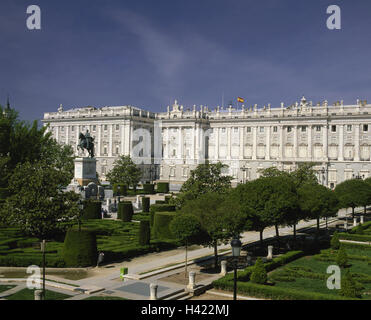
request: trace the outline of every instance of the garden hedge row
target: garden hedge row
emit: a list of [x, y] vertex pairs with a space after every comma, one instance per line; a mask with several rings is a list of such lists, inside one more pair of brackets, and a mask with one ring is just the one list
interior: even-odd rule
[[143, 219], [140, 223], [139, 236], [139, 244], [143, 246], [151, 244], [150, 243], [150, 225], [149, 221], [143, 221]]
[[161, 240], [162, 239], [176, 239], [176, 238], [171, 231], [169, 226], [171, 221], [172, 221], [176, 214], [176, 212], [156, 212], [154, 216], [153, 230], [153, 234], [154, 238]]
[[348, 240], [356, 241], [371, 242], [371, 235], [364, 235], [356, 234], [340, 233], [339, 235], [339, 239]]
[[154, 194], [155, 192], [155, 185], [153, 184], [143, 184], [143, 192], [146, 194]]
[[[35, 255], [29, 256], [23, 254], [21, 255], [0, 255], [0, 266], [19, 267], [27, 267], [31, 265], [35, 265], [42, 266], [42, 256], [36, 257]], [[45, 261], [46, 263], [46, 267], [58, 268], [62, 268], [66, 266], [64, 261], [62, 257], [46, 255]]]
[[364, 230], [370, 228], [371, 228], [371, 221], [361, 224], [359, 224], [359, 225], [353, 228], [348, 232], [351, 234], [358, 234]]
[[117, 218], [122, 220], [125, 222], [130, 222], [132, 219], [134, 212], [132, 204], [130, 201], [126, 201], [124, 202], [120, 202], [118, 205], [118, 209]]
[[157, 184], [157, 193], [168, 193], [169, 191], [169, 183], [167, 182], [160, 182], [158, 183]]
[[69, 229], [66, 234], [66, 235], [62, 252], [63, 260], [65, 261], [66, 267], [86, 267], [96, 265], [97, 261], [97, 250], [96, 233], [83, 229], [80, 231], [73, 229]]
[[142, 211], [148, 213], [150, 209], [150, 198], [148, 197], [143, 197], [142, 200]]
[[154, 216], [155, 212], [172, 212], [176, 210], [176, 209], [174, 205], [164, 204], [155, 204], [150, 206], [150, 226], [153, 227], [154, 221]]
[[122, 184], [114, 184], [113, 187], [113, 191], [114, 195], [121, 196], [126, 196], [128, 192], [128, 187], [126, 185]]
[[100, 201], [96, 201], [86, 200], [88, 201], [84, 201], [84, 207], [81, 218], [84, 220], [95, 219], [101, 219], [101, 203]]

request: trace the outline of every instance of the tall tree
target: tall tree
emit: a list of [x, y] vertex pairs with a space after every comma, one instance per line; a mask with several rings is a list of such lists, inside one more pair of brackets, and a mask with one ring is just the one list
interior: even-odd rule
[[112, 169], [107, 175], [107, 180], [112, 184], [123, 184], [129, 187], [131, 186], [135, 189], [139, 182], [142, 175], [141, 171], [128, 155], [122, 155], [115, 161]]
[[217, 267], [218, 259], [218, 244], [227, 243], [231, 238], [243, 231], [246, 219], [240, 211], [238, 203], [232, 200], [226, 195], [210, 192], [205, 194], [204, 194], [193, 200], [186, 201], [183, 206], [181, 212], [187, 214], [195, 215], [199, 220], [203, 229], [208, 235], [204, 244], [214, 248], [214, 257], [215, 267]]
[[233, 177], [222, 174], [223, 169], [229, 168], [220, 162], [213, 164], [207, 162], [204, 164], [199, 164], [196, 169], [191, 171], [190, 177], [188, 179], [182, 186], [179, 195], [173, 200], [179, 209], [187, 200], [191, 200], [196, 199], [203, 194], [208, 192], [212, 192], [220, 194], [226, 193], [231, 186], [231, 181]]
[[196, 243], [197, 244], [201, 244], [204, 240], [205, 235], [202, 229], [201, 224], [199, 220], [196, 216], [189, 214], [179, 214], [171, 221], [170, 226], [171, 231], [179, 240], [185, 244], [185, 276], [187, 276], [187, 264], [188, 258], [187, 260], [188, 245]]
[[339, 202], [336, 195], [333, 191], [322, 185], [308, 183], [303, 185], [299, 189], [299, 201], [302, 212], [304, 212], [307, 218], [317, 220], [317, 236], [320, 231], [320, 218], [326, 218], [331, 217], [336, 215], [338, 211]]
[[366, 206], [371, 203], [369, 202], [370, 192], [370, 188], [368, 184], [364, 181], [360, 179], [350, 179], [352, 180], [347, 180], [337, 185], [335, 189], [335, 192], [340, 202], [340, 208], [352, 208], [352, 216], [354, 219], [355, 212], [355, 208], [361, 206]]

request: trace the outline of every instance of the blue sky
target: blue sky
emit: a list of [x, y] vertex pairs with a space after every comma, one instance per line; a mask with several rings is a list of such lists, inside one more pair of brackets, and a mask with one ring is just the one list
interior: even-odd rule
[[[67, 108], [79, 106], [133, 105], [154, 111], [163, 111], [176, 99], [186, 107], [203, 104], [213, 108], [221, 104], [223, 91], [225, 103], [239, 96], [243, 97], [249, 106], [253, 104], [279, 106], [281, 100], [289, 105], [304, 95], [315, 103], [326, 99], [331, 103], [342, 99], [347, 103], [354, 103], [357, 98], [370, 100], [371, 68], [371, 18], [371, 2], [366, 0], [349, 1], [301, 0], [213, 0], [132, 0], [118, 1], [110, 0], [38, 1], [2, 0], [0, 4], [0, 39], [2, 46], [0, 53], [0, 103], [4, 104], [8, 93], [13, 105], [24, 119], [41, 119], [44, 112], [55, 111], [61, 103]], [[26, 27], [26, 7], [31, 4], [39, 4], [42, 14], [42, 31], [29, 31]], [[342, 30], [328, 30], [326, 8], [333, 4], [339, 5], [342, 11]]]

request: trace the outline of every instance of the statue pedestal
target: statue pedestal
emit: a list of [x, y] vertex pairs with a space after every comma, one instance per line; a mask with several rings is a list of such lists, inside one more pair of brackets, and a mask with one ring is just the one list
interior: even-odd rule
[[74, 161], [75, 167], [74, 174], [74, 178], [78, 183], [81, 186], [86, 186], [91, 182], [98, 183], [97, 177], [96, 174], [96, 164], [97, 160], [94, 158], [83, 157], [85, 158], [76, 158]]

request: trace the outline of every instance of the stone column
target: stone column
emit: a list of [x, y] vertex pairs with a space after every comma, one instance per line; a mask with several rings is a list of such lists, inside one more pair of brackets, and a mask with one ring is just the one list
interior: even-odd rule
[[271, 128], [272, 127], [268, 126], [266, 128], [266, 147], [265, 156], [265, 160], [270, 160], [270, 131]]
[[360, 224], [363, 224], [364, 222], [364, 216], [362, 216], [364, 215], [360, 216]]
[[35, 290], [34, 293], [34, 300], [42, 300], [42, 296], [43, 292], [42, 290]]
[[215, 137], [215, 160], [218, 160], [219, 158], [219, 133], [220, 129], [218, 127], [213, 129], [216, 130]]
[[183, 159], [183, 146], [182, 127], [179, 127], [178, 130], [179, 130], [178, 143], [179, 144], [178, 149], [179, 153], [177, 158], [179, 159]]
[[158, 286], [159, 285], [151, 283], [150, 286], [150, 300], [158, 300], [157, 294]]
[[101, 156], [101, 142], [102, 138], [101, 137], [102, 125], [98, 125], [98, 132], [97, 143], [97, 147], [95, 151], [95, 152], [98, 157]]
[[280, 144], [279, 153], [279, 157], [281, 161], [284, 159], [284, 126], [280, 125], [282, 126], [279, 126], [280, 134]]
[[344, 229], [347, 230], [348, 230], [348, 226], [347, 221], [346, 219], [344, 222]]
[[267, 258], [268, 260], [272, 260], [273, 258], [273, 246], [269, 245], [271, 246], [268, 246], [268, 253]]
[[121, 132], [121, 150], [120, 154], [123, 155], [124, 153], [125, 137], [125, 127], [122, 123], [120, 126]]
[[69, 127], [67, 124], [66, 129], [66, 140], [65, 141], [66, 145], [69, 145]]
[[221, 262], [221, 271], [220, 275], [224, 276], [225, 275], [227, 274], [227, 262], [228, 261], [224, 260], [222, 261]]
[[257, 158], [257, 126], [255, 126], [251, 129], [253, 129], [253, 145], [252, 156], [252, 160], [256, 160]]
[[360, 161], [360, 157], [359, 153], [360, 147], [360, 129], [359, 124], [356, 124], [355, 127], [355, 148], [354, 161]]
[[323, 136], [323, 156], [327, 161], [328, 155], [328, 126], [327, 124], [323, 126], [323, 131], [324, 129]]
[[190, 271], [192, 272], [189, 272], [189, 284], [187, 286], [187, 290], [190, 291], [194, 291], [196, 285], [195, 284], [195, 279], [196, 273], [194, 271]]
[[296, 158], [298, 157], [298, 131], [297, 133], [298, 129], [298, 126], [296, 125], [293, 126], [294, 134], [293, 153], [293, 157]]
[[357, 217], [354, 217], [353, 221], [353, 225], [354, 227], [357, 226]]
[[312, 159], [312, 125], [309, 125], [308, 128], [308, 158]]
[[110, 124], [112, 125], [109, 125], [109, 145], [108, 156], [111, 157], [112, 157], [113, 141], [113, 130], [114, 124]]
[[232, 134], [231, 130], [232, 128], [231, 127], [227, 127], [227, 160], [230, 160], [231, 158], [231, 154], [232, 138]]
[[340, 125], [339, 128], [339, 148], [338, 159], [339, 161], [343, 161], [344, 159], [343, 151], [344, 149], [344, 125]]
[[244, 156], [244, 132], [243, 127], [239, 127], [239, 159], [242, 160], [243, 160]]

